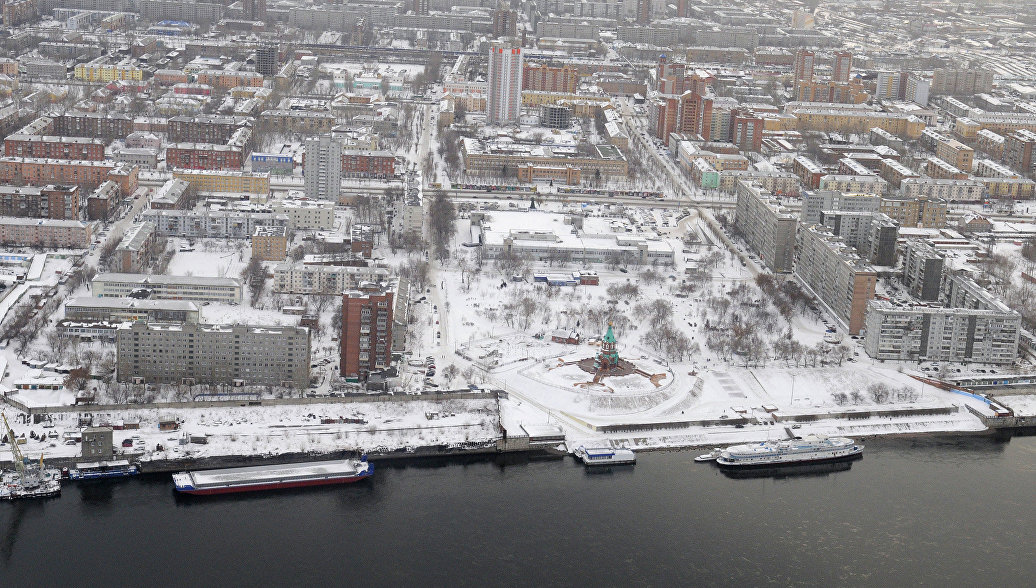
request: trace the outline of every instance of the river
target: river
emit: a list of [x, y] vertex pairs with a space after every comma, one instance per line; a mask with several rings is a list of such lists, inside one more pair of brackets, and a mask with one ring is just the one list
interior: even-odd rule
[[187, 585], [556, 586], [795, 585], [835, 586], [968, 585], [1032, 585], [1036, 567], [1036, 438], [921, 437], [867, 440], [866, 456], [850, 465], [744, 479], [731, 479], [712, 464], [694, 464], [694, 450], [640, 454], [636, 466], [591, 473], [570, 459], [541, 461], [484, 459], [378, 464], [373, 478], [355, 485], [216, 497], [177, 497], [167, 474], [67, 485], [58, 499], [0, 503], [0, 577], [3, 586]]

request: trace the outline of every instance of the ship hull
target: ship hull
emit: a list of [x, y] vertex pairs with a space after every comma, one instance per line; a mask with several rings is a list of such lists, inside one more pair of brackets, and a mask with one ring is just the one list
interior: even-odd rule
[[721, 458], [717, 459], [716, 462], [721, 468], [734, 469], [771, 468], [787, 466], [804, 465], [836, 462], [843, 461], [849, 461], [862, 458], [863, 452], [862, 446], [859, 451], [838, 455], [811, 458], [745, 462], [728, 462]]
[[134, 470], [126, 470], [103, 472], [79, 472], [75, 471], [69, 474], [69, 479], [76, 481], [87, 481], [105, 479], [129, 477], [138, 475], [140, 471]]
[[360, 481], [370, 476], [369, 472], [368, 474], [336, 478], [327, 478], [307, 480], [298, 480], [287, 482], [276, 482], [252, 484], [244, 484], [206, 488], [176, 487], [177, 492], [193, 495], [211, 495], [237, 493], [267, 491], [295, 488], [344, 484]]

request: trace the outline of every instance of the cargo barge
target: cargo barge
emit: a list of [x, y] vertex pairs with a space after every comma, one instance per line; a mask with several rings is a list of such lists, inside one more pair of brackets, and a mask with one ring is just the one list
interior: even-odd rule
[[363, 458], [276, 465], [270, 465], [176, 473], [172, 477], [177, 492], [195, 495], [205, 495], [259, 491], [350, 483], [362, 480], [373, 474], [373, 465]]

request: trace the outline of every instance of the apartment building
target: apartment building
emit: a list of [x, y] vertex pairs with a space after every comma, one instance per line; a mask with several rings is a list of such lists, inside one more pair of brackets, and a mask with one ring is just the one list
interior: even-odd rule
[[118, 63], [107, 63], [107, 57], [101, 57], [93, 61], [75, 66], [74, 71], [75, 79], [91, 82], [108, 82], [118, 80], [143, 80], [143, 69], [139, 67], [131, 60], [125, 60]]
[[343, 378], [354, 381], [366, 380], [370, 373], [391, 366], [392, 339], [394, 302], [396, 284], [380, 284], [369, 282], [362, 284], [358, 289], [344, 293], [342, 303], [342, 324], [340, 344], [340, 373]]
[[5, 216], [0, 216], [0, 244], [7, 245], [52, 248], [63, 248], [86, 249], [91, 243], [93, 238], [95, 223], [76, 220], [63, 220], [24, 218]]
[[304, 177], [305, 183], [305, 194], [307, 198], [337, 201], [340, 195], [343, 157], [341, 142], [328, 135], [323, 135], [316, 137], [308, 137], [305, 141]]
[[119, 272], [130, 273], [138, 273], [147, 268], [157, 251], [157, 246], [159, 241], [156, 226], [150, 222], [141, 222], [128, 229], [115, 251], [116, 268]]
[[[0, 182], [40, 186], [50, 184], [57, 184], [61, 185], [74, 184], [84, 189], [95, 188], [108, 179], [112, 179], [110, 174], [121, 165], [113, 161], [64, 160], [35, 158], [3, 157], [0, 161]], [[133, 176], [133, 184], [137, 183], [135, 170]]]
[[295, 230], [317, 230], [328, 231], [333, 229], [335, 217], [335, 203], [321, 200], [310, 200], [302, 198], [289, 198], [281, 200], [276, 200], [269, 203], [270, 210], [275, 214], [289, 216], [291, 228]]
[[265, 226], [261, 225], [255, 227], [252, 234], [251, 241], [252, 257], [264, 261], [284, 261], [286, 257], [288, 244], [288, 230], [286, 226]]
[[1003, 154], [1004, 162], [1013, 169], [1025, 175], [1031, 175], [1036, 161], [1033, 156], [1036, 145], [1036, 133], [1028, 130], [1019, 130], [1007, 136], [1003, 142]]
[[778, 200], [760, 186], [741, 181], [736, 188], [737, 202], [734, 225], [752, 249], [756, 251], [768, 268], [775, 273], [790, 273], [793, 268], [796, 229], [798, 222], [795, 216], [781, 206]]
[[832, 190], [850, 193], [859, 193], [882, 194], [888, 192], [888, 183], [879, 176], [875, 174], [861, 175], [854, 175], [830, 174], [822, 177], [818, 187], [819, 190]]
[[117, 379], [121, 382], [153, 383], [181, 385], [210, 384], [241, 386], [254, 385], [280, 386], [299, 389], [309, 386], [310, 366], [310, 334], [308, 328], [289, 326], [214, 325], [186, 323], [135, 322], [121, 326], [116, 335]]
[[879, 266], [893, 266], [895, 262], [895, 255], [898, 236], [898, 224], [886, 215], [879, 212], [852, 212], [830, 210], [821, 212], [821, 222], [831, 230], [833, 234], [841, 238], [869, 263]]
[[150, 207], [154, 210], [165, 210], [180, 209], [185, 207], [190, 195], [190, 184], [183, 180], [175, 178], [165, 182], [154, 194], [150, 202]]
[[150, 299], [167, 300], [182, 300], [198, 302], [215, 302], [231, 304], [241, 303], [242, 289], [240, 281], [233, 278], [218, 278], [214, 277], [154, 275], [130, 273], [99, 273], [91, 280], [91, 291], [95, 297], [108, 298], [125, 298], [134, 293], [149, 293]]
[[918, 173], [897, 161], [892, 159], [883, 158], [880, 162], [879, 167], [879, 176], [886, 181], [892, 189], [900, 189], [904, 180], [922, 177]]
[[111, 180], [106, 180], [86, 197], [86, 215], [88, 220], [107, 220], [114, 212], [121, 197], [119, 184]]
[[1016, 360], [1022, 317], [991, 295], [985, 308], [947, 308], [916, 305], [898, 305], [890, 301], [876, 300], [870, 302], [867, 313], [864, 349], [870, 357], [882, 360], [971, 362], [995, 364], [1010, 364]]
[[577, 91], [580, 76], [577, 68], [569, 65], [555, 67], [540, 63], [526, 61], [523, 65], [522, 80], [522, 90], [574, 93]]
[[947, 220], [948, 204], [945, 200], [928, 198], [907, 198], [900, 196], [888, 196], [881, 199], [880, 212], [884, 213], [904, 227], [945, 228]]
[[797, 128], [801, 131], [811, 130], [815, 131], [866, 134], [873, 128], [880, 128], [892, 134], [910, 139], [918, 139], [925, 128], [925, 122], [913, 115], [905, 113], [882, 112], [860, 109], [837, 109], [808, 106], [800, 106], [787, 109], [787, 113], [793, 115], [797, 121]]
[[107, 114], [84, 112], [72, 112], [53, 116], [53, 130], [49, 133], [40, 132], [35, 134], [51, 134], [65, 136], [97, 138], [107, 143], [115, 139], [125, 138], [134, 131], [132, 118], [124, 114], [115, 113]]
[[168, 120], [167, 140], [172, 143], [195, 143], [226, 144], [241, 129], [250, 127], [254, 121], [251, 117], [207, 114], [209, 115], [185, 116], [175, 116]]
[[153, 210], [143, 213], [142, 217], [156, 225], [158, 234], [164, 236], [192, 238], [227, 238], [247, 239], [251, 237], [258, 226], [289, 227], [290, 217], [269, 212], [247, 212], [224, 210], [204, 210]]
[[936, 153], [937, 157], [957, 168], [966, 172], [971, 172], [974, 160], [974, 149], [954, 139], [949, 139], [938, 144], [936, 148]]
[[806, 191], [802, 193], [801, 219], [802, 223], [807, 225], [820, 224], [823, 211], [860, 212], [869, 213], [878, 212], [880, 208], [881, 198], [873, 194], [847, 193], [830, 190], [819, 190], [815, 191]]
[[823, 303], [843, 325], [851, 335], [858, 335], [863, 328], [867, 302], [874, 297], [877, 278], [876, 270], [869, 265], [843, 240], [835, 235], [826, 226], [814, 225], [799, 230], [795, 253], [795, 277]]
[[166, 163], [168, 168], [210, 170], [241, 170], [243, 166], [243, 155], [241, 146], [205, 143], [173, 143], [166, 148]]
[[346, 291], [356, 289], [364, 282], [381, 282], [389, 279], [390, 273], [386, 267], [362, 266], [315, 265], [303, 263], [280, 263], [274, 269], [272, 290], [277, 293], [291, 294], [338, 295]]
[[282, 133], [318, 134], [330, 133], [338, 121], [336, 116], [329, 112], [286, 109], [272, 109], [261, 112], [260, 118], [267, 127]]
[[937, 301], [940, 297], [945, 260], [945, 256], [933, 247], [929, 241], [918, 239], [910, 239], [906, 244], [904, 256], [904, 269], [902, 279], [903, 284], [911, 295], [919, 300], [929, 302]]
[[10, 157], [22, 157], [79, 160], [90, 160], [99, 161], [105, 159], [105, 144], [102, 140], [80, 137], [69, 137], [42, 135], [10, 134], [4, 141], [4, 155]]
[[986, 186], [980, 181], [969, 179], [945, 179], [925, 177], [918, 178], [907, 178], [902, 181], [900, 187], [900, 195], [905, 198], [912, 199], [926, 198], [932, 200], [943, 200], [949, 202], [980, 202], [983, 198]]
[[80, 192], [78, 186], [68, 186], [48, 185], [43, 187], [23, 186], [0, 186], [0, 215], [4, 216], [69, 220], [80, 220]]
[[984, 178], [1000, 178], [1017, 179], [1021, 177], [1019, 173], [1000, 163], [989, 159], [981, 159], [976, 162], [975, 171], [975, 175]]
[[364, 150], [346, 149], [341, 152], [341, 177], [380, 178], [390, 178], [395, 176], [396, 164], [396, 156], [389, 151], [381, 150]]

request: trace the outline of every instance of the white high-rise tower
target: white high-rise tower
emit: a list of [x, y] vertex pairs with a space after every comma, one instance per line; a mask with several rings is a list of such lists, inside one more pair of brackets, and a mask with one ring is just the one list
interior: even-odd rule
[[488, 76], [487, 118], [489, 124], [501, 125], [516, 122], [520, 115], [522, 81], [523, 59], [520, 47], [516, 47], [509, 41], [491, 43], [490, 50]]
[[305, 195], [309, 198], [331, 200], [337, 202], [340, 197], [342, 164], [342, 144], [329, 135], [323, 135], [307, 138], [304, 143], [305, 147], [304, 179]]

